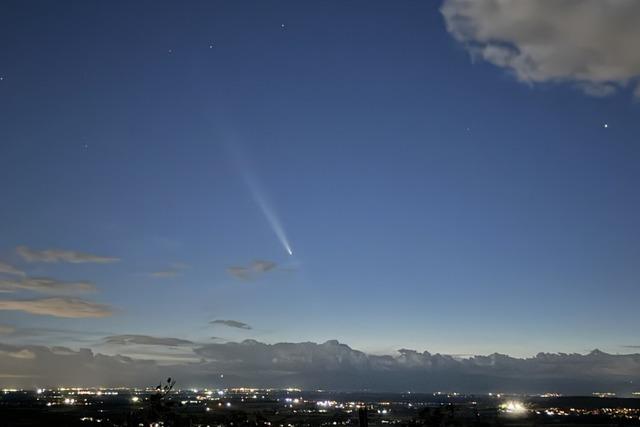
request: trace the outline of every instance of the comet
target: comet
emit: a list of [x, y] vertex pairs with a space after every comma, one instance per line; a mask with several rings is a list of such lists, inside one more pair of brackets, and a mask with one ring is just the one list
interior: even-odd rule
[[277, 238], [290, 256], [294, 254], [281, 222], [274, 209], [267, 201], [263, 193], [255, 183], [249, 177], [245, 177], [253, 197], [256, 203], [262, 212]]
[[240, 155], [239, 148], [236, 144], [234, 147], [227, 145], [243, 178], [251, 194], [254, 201], [264, 216], [267, 222], [277, 238], [290, 257], [294, 254], [290, 243], [278, 214], [269, 201], [266, 193], [260, 185], [258, 181], [252, 173], [245, 156]]

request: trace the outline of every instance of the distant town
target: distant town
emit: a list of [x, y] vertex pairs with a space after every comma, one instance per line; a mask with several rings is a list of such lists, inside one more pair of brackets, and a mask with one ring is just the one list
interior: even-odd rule
[[539, 395], [510, 395], [497, 392], [484, 395], [472, 395], [454, 392], [424, 393], [393, 393], [306, 391], [294, 388], [282, 389], [237, 388], [227, 389], [175, 389], [162, 383], [154, 388], [85, 388], [65, 387], [33, 390], [3, 389], [0, 395], [0, 425], [24, 426], [28, 425], [105, 426], [265, 426], [275, 427], [351, 425], [365, 427], [369, 425], [481, 426], [594, 425], [640, 425], [640, 392], [624, 399], [606, 391], [595, 391], [592, 396], [565, 396], [551, 392]]

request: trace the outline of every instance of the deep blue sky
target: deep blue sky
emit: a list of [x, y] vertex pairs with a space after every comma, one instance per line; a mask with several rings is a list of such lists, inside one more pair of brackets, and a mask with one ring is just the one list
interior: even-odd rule
[[[437, 2], [418, 1], [316, 2], [174, 2], [3, 2], [0, 19], [0, 259], [38, 277], [93, 281], [100, 291], [80, 297], [113, 306], [114, 316], [100, 319], [69, 319], [0, 310], [0, 323], [23, 327], [50, 327], [103, 333], [177, 336], [206, 342], [212, 335], [230, 339], [253, 338], [268, 342], [339, 339], [358, 349], [378, 353], [404, 347], [455, 354], [500, 352], [526, 356], [541, 351], [584, 351], [597, 347], [614, 352], [637, 343], [637, 312], [640, 245], [640, 152], [638, 140], [640, 106], [628, 92], [595, 99], [565, 84], [526, 85], [496, 66], [476, 61], [447, 31]], [[35, 249], [65, 249], [121, 258], [113, 264], [26, 263], [14, 253], [19, 244]], [[286, 254], [242, 177], [252, 175], [277, 213], [295, 253]], [[277, 268], [241, 281], [227, 272], [228, 267], [248, 265], [255, 259], [277, 262]], [[208, 325], [212, 319], [236, 319], [254, 327], [251, 331]], [[159, 278], [149, 274], [169, 269], [173, 262], [189, 265], [177, 277]], [[0, 295], [3, 299], [44, 298], [26, 293]]]

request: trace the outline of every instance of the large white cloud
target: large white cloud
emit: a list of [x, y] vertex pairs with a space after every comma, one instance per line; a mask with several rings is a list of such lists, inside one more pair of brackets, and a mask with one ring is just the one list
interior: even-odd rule
[[[640, 50], [636, 47], [640, 36], [640, 2], [633, 0], [569, 0], [547, 1], [505, 0], [445, 0], [441, 9], [448, 31], [471, 51], [473, 55], [510, 71], [522, 82], [570, 82], [588, 94], [595, 96], [606, 96], [616, 92], [619, 88], [630, 84], [637, 85], [637, 79], [640, 74]], [[636, 95], [640, 94], [640, 87], [635, 88]]]

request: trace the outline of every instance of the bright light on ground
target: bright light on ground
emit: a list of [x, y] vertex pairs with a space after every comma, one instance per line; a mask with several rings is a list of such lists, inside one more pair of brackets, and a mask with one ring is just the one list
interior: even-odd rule
[[501, 405], [501, 406], [504, 411], [508, 413], [517, 414], [522, 414], [526, 412], [526, 408], [521, 402], [517, 401], [509, 401]]

